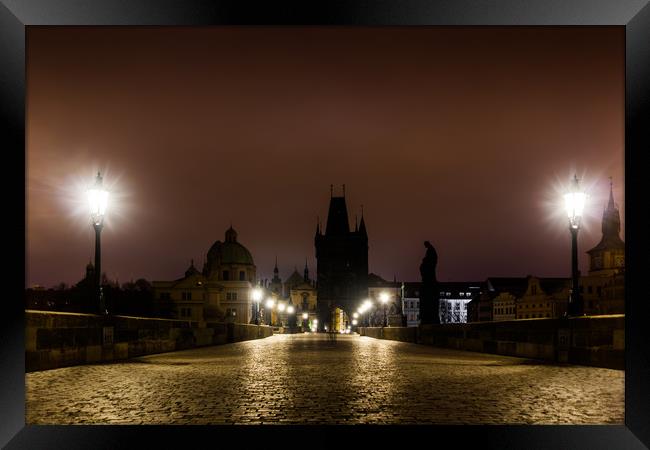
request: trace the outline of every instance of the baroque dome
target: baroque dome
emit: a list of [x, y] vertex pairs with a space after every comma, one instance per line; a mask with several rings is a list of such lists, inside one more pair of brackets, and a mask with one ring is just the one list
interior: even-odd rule
[[234, 264], [239, 265], [254, 265], [253, 259], [249, 250], [237, 241], [237, 232], [231, 227], [225, 232], [225, 242], [216, 241], [209, 250], [207, 256], [206, 271], [208, 275], [213, 270], [217, 270], [222, 265]]

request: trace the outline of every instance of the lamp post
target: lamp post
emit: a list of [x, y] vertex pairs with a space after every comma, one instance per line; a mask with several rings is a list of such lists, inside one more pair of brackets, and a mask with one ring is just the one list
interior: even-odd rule
[[100, 314], [108, 314], [108, 308], [106, 307], [101, 285], [101, 253], [100, 236], [103, 225], [103, 221], [107, 207], [109, 192], [103, 188], [103, 179], [98, 171], [94, 186], [87, 190], [87, 197], [90, 209], [91, 220], [95, 231], [95, 274], [94, 287], [99, 305]]
[[580, 188], [577, 175], [574, 175], [569, 192], [564, 195], [566, 211], [569, 221], [569, 227], [572, 239], [572, 287], [570, 299], [568, 307], [568, 315], [583, 315], [583, 310], [582, 301], [579, 290], [579, 280], [578, 259], [577, 240], [578, 232], [586, 201], [586, 194]]
[[302, 325], [303, 331], [308, 329], [308, 318], [309, 316], [307, 312], [303, 312], [302, 317]]
[[379, 296], [381, 302], [383, 306], [383, 322], [382, 326], [386, 328], [387, 324], [386, 305], [389, 299], [389, 295], [385, 292], [381, 292]]
[[254, 325], [259, 325], [259, 304], [262, 298], [262, 290], [259, 288], [254, 288], [252, 292], [253, 306], [253, 310], [254, 318], [250, 322], [256, 324]]

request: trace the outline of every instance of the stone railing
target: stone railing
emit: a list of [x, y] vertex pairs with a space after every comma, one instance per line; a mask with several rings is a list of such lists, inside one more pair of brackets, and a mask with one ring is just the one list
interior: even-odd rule
[[112, 316], [27, 310], [25, 314], [26, 323], [25, 358], [27, 372], [88, 363], [105, 362], [152, 354], [268, 337], [273, 334], [271, 327], [233, 323], [219, 323], [119, 316]]
[[625, 323], [625, 315], [583, 317], [566, 319], [530, 319], [496, 322], [480, 322], [461, 324], [424, 325], [414, 327], [358, 328], [359, 334], [363, 336], [437, 346], [441, 347], [560, 362], [616, 369], [624, 369]]

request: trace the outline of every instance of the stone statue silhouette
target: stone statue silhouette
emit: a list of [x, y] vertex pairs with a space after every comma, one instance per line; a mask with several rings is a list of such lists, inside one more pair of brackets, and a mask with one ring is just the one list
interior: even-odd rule
[[420, 266], [420, 270], [422, 281], [420, 292], [420, 324], [436, 324], [440, 323], [439, 312], [439, 299], [438, 284], [436, 276], [436, 268], [438, 260], [438, 256], [436, 250], [428, 240], [423, 243], [427, 250]]

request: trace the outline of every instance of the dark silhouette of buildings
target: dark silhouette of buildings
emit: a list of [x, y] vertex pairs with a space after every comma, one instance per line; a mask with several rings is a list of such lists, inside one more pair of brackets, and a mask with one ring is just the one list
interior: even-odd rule
[[340, 308], [349, 316], [368, 295], [368, 238], [363, 213], [359, 223], [355, 225], [354, 231], [350, 231], [347, 208], [345, 200], [345, 186], [343, 186], [343, 196], [335, 197], [332, 192], [329, 208], [326, 229], [322, 232], [320, 224], [316, 225], [315, 242], [317, 265], [317, 298], [319, 326], [320, 332], [327, 326], [330, 331], [332, 329], [334, 312], [336, 308]]

